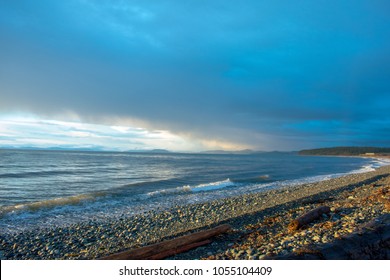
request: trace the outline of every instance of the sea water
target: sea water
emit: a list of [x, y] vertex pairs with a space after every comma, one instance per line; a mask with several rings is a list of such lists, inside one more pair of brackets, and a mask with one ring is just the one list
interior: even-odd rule
[[122, 218], [151, 210], [164, 209], [180, 205], [202, 202], [249, 193], [259, 192], [272, 188], [319, 181], [353, 173], [371, 171], [378, 167], [389, 163], [381, 160], [355, 157], [336, 157], [302, 156], [295, 153], [209, 154], [169, 153], [124, 153], [102, 152], [21, 150], [0, 150], [0, 234], [17, 232], [42, 227], [60, 226], [95, 219], [102, 220]]

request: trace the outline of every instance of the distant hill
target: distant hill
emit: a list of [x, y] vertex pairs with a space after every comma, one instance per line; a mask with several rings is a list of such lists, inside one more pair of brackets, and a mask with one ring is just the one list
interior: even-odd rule
[[22, 150], [29, 151], [56, 151], [63, 152], [61, 151], [68, 152], [66, 151], [73, 152], [71, 151], [78, 152], [105, 152], [105, 151], [102, 146], [101, 148], [100, 146], [86, 147], [58, 146], [49, 147], [41, 148], [43, 147], [23, 146], [7, 146], [3, 147], [0, 147], [0, 149], [5, 150], [19, 150], [24, 151]]
[[249, 149], [244, 149], [246, 150], [229, 151], [223, 150], [210, 150], [201, 152], [201, 153], [206, 154], [249, 154], [254, 153], [254, 151]]
[[298, 151], [300, 155], [355, 155], [376, 154], [386, 154], [390, 153], [390, 148], [380, 147], [334, 147], [330, 148], [326, 148], [310, 149]]
[[146, 151], [144, 152], [155, 153], [172, 153], [171, 151], [164, 149], [154, 149], [152, 150]]
[[133, 153], [159, 153], [157, 154], [164, 153], [172, 153], [171, 151], [163, 149], [158, 149], [146, 150], [141, 149], [137, 150], [129, 150], [126, 152]]

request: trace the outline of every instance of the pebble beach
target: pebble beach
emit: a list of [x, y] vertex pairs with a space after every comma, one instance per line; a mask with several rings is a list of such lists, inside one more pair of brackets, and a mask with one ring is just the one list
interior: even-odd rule
[[[202, 203], [151, 211], [137, 215], [113, 220], [93, 220], [64, 227], [45, 228], [13, 234], [0, 236], [0, 259], [98, 259], [113, 253], [144, 246], [222, 224], [229, 224], [232, 228], [229, 232], [213, 239], [211, 244], [169, 258], [171, 259], [262, 259], [296, 252], [313, 244], [328, 243], [353, 232], [361, 225], [390, 212], [390, 166], [384, 166], [374, 171], [349, 175], [319, 182], [293, 186]], [[291, 221], [304, 213], [322, 205], [330, 206], [331, 212], [324, 214], [321, 219], [293, 233], [288, 232], [287, 226]]]

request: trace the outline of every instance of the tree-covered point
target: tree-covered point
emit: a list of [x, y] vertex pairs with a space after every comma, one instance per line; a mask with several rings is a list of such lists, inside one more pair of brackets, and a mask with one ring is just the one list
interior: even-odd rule
[[298, 151], [300, 155], [354, 155], [375, 154], [389, 154], [390, 152], [390, 148], [380, 147], [334, 147], [330, 148], [326, 148], [310, 149]]

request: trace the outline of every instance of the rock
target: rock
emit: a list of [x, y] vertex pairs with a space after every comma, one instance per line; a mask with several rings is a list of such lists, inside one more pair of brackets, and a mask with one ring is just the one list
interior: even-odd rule
[[288, 248], [291, 242], [289, 241], [282, 241], [281, 243], [281, 247], [285, 249]]
[[246, 252], [249, 256], [253, 254], [253, 250], [254, 249], [250, 248], [246, 250]]

